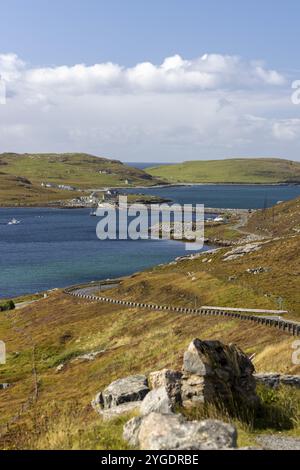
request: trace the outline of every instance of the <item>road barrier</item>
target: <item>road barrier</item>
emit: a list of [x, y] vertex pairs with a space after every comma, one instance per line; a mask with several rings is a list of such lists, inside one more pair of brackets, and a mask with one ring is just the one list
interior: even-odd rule
[[97, 296], [83, 293], [77, 286], [65, 289], [64, 292], [69, 295], [88, 300], [121, 305], [133, 308], [138, 308], [162, 311], [166, 311], [184, 314], [188, 314], [204, 316], [217, 316], [230, 318], [245, 321], [249, 321], [266, 326], [273, 327], [285, 332], [294, 336], [300, 336], [300, 324], [295, 323], [287, 320], [275, 319], [270, 319], [253, 315], [232, 312], [220, 310], [219, 309], [213, 310], [210, 308], [191, 308], [170, 306], [153, 304], [149, 304], [131, 301], [121, 300], [103, 296]]

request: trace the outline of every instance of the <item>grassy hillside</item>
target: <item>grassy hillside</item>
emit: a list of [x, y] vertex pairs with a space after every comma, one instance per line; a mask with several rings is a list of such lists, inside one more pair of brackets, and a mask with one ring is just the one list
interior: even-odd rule
[[[1, 313], [0, 338], [6, 342], [8, 355], [6, 365], [0, 366], [0, 383], [9, 382], [12, 386], [0, 392], [0, 448], [63, 449], [127, 449], [128, 445], [122, 440], [122, 427], [128, 416], [106, 423], [92, 409], [90, 403], [95, 394], [115, 379], [138, 373], [146, 373], [166, 367], [181, 368], [183, 351], [193, 338], [218, 339], [226, 343], [234, 342], [250, 355], [255, 354], [254, 363], [257, 371], [300, 374], [300, 366], [292, 363], [292, 345], [296, 338], [274, 328], [223, 317], [200, 317], [126, 308], [117, 305], [92, 302], [67, 296], [58, 290], [23, 308]], [[283, 308], [289, 311], [287, 318], [300, 319], [300, 301], [299, 280], [300, 234], [295, 232], [299, 219], [299, 199], [276, 206], [277, 235], [260, 240], [258, 250], [227, 260], [228, 254], [234, 247], [223, 248], [213, 253], [204, 253], [198, 258], [176, 261], [164, 266], [159, 266], [123, 279], [119, 287], [106, 292], [111, 297], [140, 301], [191, 307], [206, 305], [255, 308]], [[273, 422], [261, 422], [259, 428], [240, 420], [234, 421], [239, 430], [240, 445], [254, 444], [257, 433], [275, 433], [279, 430], [290, 435], [300, 435], [299, 392], [290, 390], [268, 391], [265, 397], [266, 401], [288, 413], [293, 424], [281, 427], [276, 414]], [[16, 415], [23, 405], [23, 411], [6, 433], [1, 432], [1, 425]], [[249, 218], [247, 230], [255, 231], [260, 215], [260, 210]], [[101, 354], [93, 361], [78, 360], [81, 355], [102, 350]], [[37, 401], [24, 408], [37, 384]], [[264, 211], [266, 227], [273, 219], [273, 211]], [[263, 267], [259, 274], [252, 274], [249, 270]], [[57, 366], [62, 364], [63, 368], [57, 372]], [[286, 210], [290, 215], [285, 219]]]
[[[183, 353], [192, 338], [219, 339], [228, 343], [233, 341], [251, 355], [255, 351], [258, 370], [270, 370], [297, 371], [297, 366], [293, 368], [289, 360], [292, 338], [285, 333], [265, 327], [232, 320], [186, 316], [164, 313], [121, 308], [115, 305], [93, 303], [68, 297], [58, 292], [21, 310], [16, 310], [3, 317], [0, 326], [0, 336], [7, 343], [8, 355], [7, 365], [0, 367], [0, 382], [8, 381], [13, 384], [9, 389], [1, 391], [0, 410], [0, 425], [15, 415], [32, 394], [34, 383], [32, 368], [33, 356], [37, 373], [38, 398], [35, 404], [29, 407], [0, 439], [0, 448], [64, 448], [123, 449], [128, 447], [122, 440], [122, 426], [126, 417], [106, 424], [92, 409], [89, 403], [95, 394], [115, 379], [137, 373], [147, 373], [165, 367], [181, 367]], [[85, 352], [104, 350], [93, 362], [73, 361]], [[186, 285], [177, 291], [178, 297], [188, 289]], [[57, 366], [62, 363], [66, 365], [60, 373], [56, 371]], [[153, 284], [157, 274], [153, 273]], [[34, 357], [31, 349], [35, 345]], [[274, 355], [274, 350], [282, 353]]]
[[49, 189], [43, 188], [37, 183], [34, 184], [30, 181], [21, 177], [5, 174], [0, 172], [0, 206], [15, 206], [48, 205], [59, 200], [69, 199], [71, 195], [69, 191], [63, 191], [56, 189]]
[[[289, 311], [288, 317], [300, 320], [299, 264], [300, 250], [300, 234], [282, 239], [268, 240], [260, 246], [259, 250], [231, 260], [224, 261], [225, 255], [234, 248], [229, 247], [221, 249], [212, 254], [204, 255], [197, 259], [184, 261], [155, 268], [151, 271], [127, 279], [121, 287], [112, 291], [112, 295], [118, 298], [138, 299], [142, 302], [155, 302], [158, 298], [161, 304], [168, 303], [174, 305], [190, 307], [205, 305], [211, 305], [229, 307], [237, 307], [275, 309], [279, 308], [278, 298], [282, 298], [283, 308]], [[265, 271], [258, 274], [249, 274], [248, 269], [254, 269], [262, 266]]]
[[76, 188], [85, 189], [91, 189], [112, 186], [127, 186], [126, 180], [128, 180], [128, 186], [148, 186], [156, 183], [156, 179], [141, 170], [125, 165], [118, 161], [93, 156], [86, 154], [17, 154], [5, 153], [0, 155], [0, 205], [45, 204], [58, 200], [72, 198], [75, 193], [68, 191], [62, 191], [56, 188], [41, 188], [42, 182], [58, 185], [69, 185]]
[[236, 159], [201, 161], [189, 161], [174, 165], [165, 165], [157, 167], [148, 168], [146, 171], [153, 176], [161, 178], [171, 183], [179, 182], [194, 183], [261, 183], [300, 182], [300, 162], [295, 162], [287, 160], [272, 158], [254, 158], [250, 159], [236, 158]]
[[296, 198], [296, 199], [278, 204], [265, 210], [256, 211], [249, 219], [245, 228], [250, 231], [259, 233], [263, 235], [278, 235], [295, 234], [300, 233], [300, 198]]

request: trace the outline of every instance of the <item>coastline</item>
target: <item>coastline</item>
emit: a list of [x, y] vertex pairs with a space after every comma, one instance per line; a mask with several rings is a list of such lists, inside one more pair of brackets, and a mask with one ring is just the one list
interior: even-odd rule
[[[142, 190], [144, 189], [148, 191], [151, 190], [161, 189], [200, 186], [227, 186], [260, 187], [264, 186], [279, 187], [300, 186], [300, 182], [296, 182], [262, 183], [232, 183], [228, 182], [226, 183], [222, 182], [214, 183], [194, 183], [186, 182], [182, 183], [178, 182], [179, 183], [167, 183], [150, 186], [136, 186], [132, 187], [124, 186], [110, 186], [99, 188], [93, 188], [84, 190], [84, 192], [91, 193], [99, 191], [100, 192], [112, 190]], [[13, 205], [0, 204], [0, 209], [11, 209], [18, 208], [22, 209], [31, 208], [78, 209], [82, 209], [85, 208], [90, 209], [94, 207], [93, 205], [88, 206], [84, 205], [73, 206], [64, 204], [67, 200], [57, 200], [57, 201], [46, 203], [45, 201], [42, 205], [39, 203], [30, 203], [32, 204], [17, 203]], [[173, 202], [170, 200], [165, 199], [165, 200], [150, 202], [152, 204], [159, 204], [163, 202]], [[247, 209], [222, 208], [218, 208], [223, 211], [228, 210], [245, 210]], [[135, 194], [133, 193], [125, 193], [128, 194]], [[145, 195], [147, 199], [147, 194], [145, 194]], [[212, 213], [211, 211], [206, 213]]]
[[[98, 284], [119, 284], [121, 280], [128, 279], [146, 271], [152, 268], [147, 268], [144, 270], [135, 271], [130, 274], [113, 278], [109, 278], [93, 279], [89, 281], [81, 283], [77, 283], [60, 287], [55, 287], [35, 292], [31, 292], [23, 294], [18, 295], [13, 297], [6, 297], [0, 298], [0, 302], [7, 300], [12, 300], [16, 303], [16, 300], [22, 299], [22, 302], [19, 301], [16, 305], [23, 303], [27, 303], [26, 298], [31, 298], [35, 296], [39, 297], [31, 303], [36, 302], [48, 297], [51, 292], [60, 291], [65, 291], [65, 290], [77, 287], [79, 288], [84, 287], [92, 287]], [[170, 262], [156, 264], [151, 267], [154, 268], [160, 266], [166, 266], [174, 264], [174, 262], [180, 262], [186, 260], [191, 260], [199, 257], [205, 254], [213, 254], [224, 247], [212, 245], [210, 249], [203, 251], [202, 250], [182, 256], [178, 256], [169, 261]], [[186, 242], [183, 240], [176, 240], [184, 243]], [[209, 243], [205, 242], [205, 246], [209, 246]]]

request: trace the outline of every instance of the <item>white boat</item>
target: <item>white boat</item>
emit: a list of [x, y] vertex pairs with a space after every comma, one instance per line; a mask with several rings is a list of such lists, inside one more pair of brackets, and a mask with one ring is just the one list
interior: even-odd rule
[[16, 225], [21, 223], [22, 222], [14, 218], [12, 219], [8, 222], [8, 225]]

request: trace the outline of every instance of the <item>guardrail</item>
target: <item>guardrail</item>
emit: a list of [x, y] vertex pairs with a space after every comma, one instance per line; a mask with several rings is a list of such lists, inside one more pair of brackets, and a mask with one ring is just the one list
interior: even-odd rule
[[230, 318], [238, 319], [242, 321], [251, 321], [255, 323], [276, 328], [294, 336], [300, 336], [300, 325], [287, 321], [274, 319], [270, 319], [253, 315], [245, 315], [241, 313], [236, 313], [228, 311], [216, 310], [201, 308], [197, 309], [193, 308], [178, 307], [172, 306], [164, 306], [151, 303], [143, 303], [130, 301], [120, 300], [108, 297], [85, 294], [78, 292], [78, 288], [71, 287], [64, 290], [66, 294], [92, 301], [97, 301], [126, 306], [130, 308], [138, 308], [149, 309], [157, 311], [166, 311], [181, 314], [188, 314], [206, 316], [220, 316]]
[[203, 309], [216, 310], [224, 311], [239, 312], [244, 312], [256, 314], [280, 315], [286, 314], [289, 312], [285, 310], [278, 310], [258, 309], [241, 308], [231, 307], [225, 307], [205, 306], [200, 307]]

